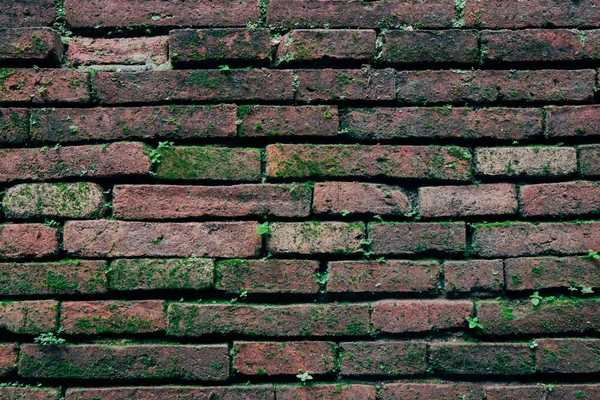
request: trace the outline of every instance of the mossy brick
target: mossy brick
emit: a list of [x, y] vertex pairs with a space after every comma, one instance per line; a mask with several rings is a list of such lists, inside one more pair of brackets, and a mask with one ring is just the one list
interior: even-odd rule
[[597, 374], [600, 370], [600, 340], [596, 339], [572, 338], [568, 339], [544, 339], [536, 340], [538, 347], [536, 351], [537, 368], [538, 372], [545, 374]]
[[88, 85], [89, 76], [88, 72], [75, 70], [61, 69], [36, 69], [14, 68], [0, 68], [0, 103], [37, 104], [53, 103], [58, 104], [83, 104], [91, 101]]
[[306, 372], [312, 375], [325, 375], [333, 372], [335, 368], [335, 344], [331, 342], [323, 342], [305, 341], [303, 342], [234, 342], [233, 346], [234, 352], [233, 367], [239, 374], [248, 376], [261, 375], [275, 376], [282, 375], [295, 375]]
[[13, 333], [25, 335], [37, 335], [51, 331], [55, 331], [58, 327], [57, 325], [59, 306], [58, 302], [51, 300], [40, 300], [38, 301], [19, 301], [3, 302], [0, 306], [0, 329]]
[[108, 274], [110, 278], [109, 286], [111, 291], [140, 291], [163, 290], [203, 290], [212, 288], [214, 284], [214, 262], [210, 259], [191, 257], [193, 258], [170, 259], [157, 259], [153, 258], [137, 259], [118, 259], [111, 262]]
[[102, 188], [95, 183], [83, 182], [76, 183], [32, 183], [16, 185], [8, 189], [3, 198], [3, 210], [7, 219], [62, 218], [78, 219], [99, 217], [103, 215], [105, 208], [105, 200]]
[[119, 300], [107, 300], [105, 301], [66, 301], [61, 304], [61, 324], [66, 334], [77, 335], [118, 334], [138, 334], [164, 332], [166, 326], [165, 304], [162, 300], [123, 301]]
[[241, 122], [239, 126], [239, 133], [241, 137], [272, 137], [289, 136], [293, 137], [302, 136], [312, 137], [323, 136], [338, 136], [338, 108], [334, 106], [267, 106], [255, 105], [249, 106], [241, 105], [238, 112]]
[[446, 293], [462, 295], [461, 294], [477, 292], [497, 292], [504, 289], [504, 268], [502, 260], [470, 260], [466, 261], [448, 261], [444, 262], [442, 268], [444, 272], [444, 281]]
[[197, 399], [209, 399], [212, 397], [216, 399], [275, 400], [273, 386], [269, 385], [262, 385], [240, 386], [233, 385], [231, 386], [208, 386], [204, 387], [190, 386], [156, 386], [134, 387], [115, 387], [93, 388], [68, 388], [66, 392], [66, 400], [113, 400], [117, 399], [140, 400], [145, 400], [154, 398], [164, 400]]
[[266, 175], [271, 178], [344, 177], [369, 177], [408, 178], [465, 181], [471, 177], [471, 155], [468, 149], [460, 147], [425, 146], [359, 145], [276, 144], [267, 146], [266, 155], [267, 166]]
[[483, 387], [476, 383], [457, 382], [455, 383], [437, 383], [399, 382], [397, 383], [384, 383], [381, 390], [381, 400], [387, 400], [404, 399], [408, 400], [435, 399], [451, 400], [464, 398], [470, 400], [478, 400], [484, 398], [484, 391]]
[[[0, 344], [0, 377], [4, 377], [11, 374], [15, 369], [17, 362], [18, 354], [18, 350], [16, 344]], [[0, 388], [0, 394], [3, 394], [2, 390], [5, 388]]]
[[61, 391], [57, 388], [28, 387], [16, 387], [6, 386], [4, 387], [0, 387], [0, 397], [6, 400], [61, 400]]
[[56, 8], [53, 0], [4, 0], [2, 12], [0, 15], [0, 27], [16, 28], [25, 27], [39, 27], [52, 25], [56, 14]]
[[359, 260], [355, 261], [334, 261], [328, 263], [329, 280], [327, 284], [327, 293], [347, 293], [409, 293], [413, 294], [420, 293], [430, 293], [438, 291], [439, 287], [440, 264], [435, 261], [420, 261], [398, 260], [364, 261]]
[[[557, 400], [580, 399], [593, 399], [600, 396], [600, 385], [596, 384], [566, 384], [564, 385], [553, 385], [553, 390], [547, 394], [547, 400]], [[549, 388], [547, 384], [545, 388]]]
[[275, 254], [325, 254], [329, 253], [338, 254], [350, 254], [359, 252], [361, 248], [361, 241], [366, 237], [363, 223], [348, 223], [332, 221], [322, 222], [305, 221], [307, 222], [278, 222], [270, 225], [270, 233], [267, 243], [267, 250]]
[[473, 316], [473, 305], [471, 301], [455, 300], [384, 300], [373, 303], [372, 315], [373, 328], [376, 332], [391, 333], [401, 333], [434, 331], [464, 328], [466, 323], [465, 318]]
[[319, 292], [319, 287], [316, 276], [319, 271], [319, 265], [316, 261], [306, 260], [281, 260], [277, 259], [263, 260], [230, 259], [217, 262], [215, 272], [216, 289], [231, 293], [266, 293], [315, 294]]
[[223, 29], [186, 29], [170, 30], [169, 35], [169, 54], [171, 61], [176, 68], [197, 65], [222, 65], [232, 63], [249, 63], [257, 65], [264, 65], [270, 62], [271, 54], [270, 33], [268, 29], [254, 29], [227, 28]]
[[29, 138], [29, 110], [24, 108], [0, 108], [0, 143], [13, 145], [16, 144], [25, 143]]
[[243, 69], [222, 70], [218, 69], [201, 69], [199, 70], [174, 70], [130, 72], [100, 72], [94, 75], [93, 81], [99, 100], [105, 104], [197, 101], [229, 102], [236, 101], [290, 101], [294, 99], [293, 84], [292, 70]]
[[541, 399], [546, 398], [546, 389], [541, 385], [508, 385], [497, 384], [493, 385], [485, 385], [486, 400], [523, 399]]
[[593, 176], [595, 177], [600, 176], [600, 145], [581, 145], [576, 147], [578, 156], [579, 164], [579, 171], [582, 176]]
[[581, 106], [551, 106], [546, 109], [547, 121], [546, 136], [551, 138], [564, 137], [584, 137], [600, 135], [600, 106], [594, 105], [583, 105]]
[[223, 381], [229, 378], [229, 359], [227, 345], [161, 345], [157, 344], [139, 345], [125, 345], [95, 344], [48, 346], [32, 344], [24, 344], [21, 349], [18, 367], [19, 375], [24, 378], [50, 378], [88, 381], [96, 379], [117, 380], [145, 380], [153, 382], [168, 379], [178, 381]]
[[50, 227], [37, 223], [29, 224], [4, 224], [0, 225], [0, 257], [7, 259], [41, 258], [56, 254], [58, 250], [58, 229]]
[[175, 146], [162, 150], [160, 163], [157, 169], [157, 176], [162, 179], [205, 180], [246, 181], [259, 181], [261, 176], [261, 152], [257, 149], [223, 147], [209, 146]]
[[10, 182], [26, 180], [54, 180], [58, 179], [90, 177], [97, 178], [115, 178], [121, 176], [140, 176], [149, 174], [151, 166], [150, 159], [142, 143], [130, 142], [118, 142], [105, 145], [90, 145], [47, 148], [28, 148], [6, 149], [0, 150], [0, 182]]
[[560, 217], [569, 216], [592, 215], [600, 214], [600, 183], [587, 181], [539, 184], [526, 185], [520, 186], [520, 194], [521, 212], [524, 217], [552, 216]]
[[424, 374], [426, 371], [426, 362], [427, 344], [424, 342], [412, 341], [377, 341], [373, 342], [340, 342], [341, 360], [340, 371], [343, 376], [407, 376]]
[[167, 334], [171, 336], [184, 337], [196, 337], [208, 335], [228, 335], [287, 337], [362, 336], [369, 335], [369, 304], [366, 303], [274, 305], [208, 304], [201, 304], [171, 303], [168, 308], [167, 317], [168, 321]]
[[119, 66], [126, 65], [145, 65], [157, 67], [168, 62], [168, 40], [167, 36], [157, 36], [155, 37], [123, 38], [106, 39], [102, 38], [70, 38], [67, 54], [67, 61], [75, 66], [102, 65], [118, 64]]
[[371, 242], [370, 249], [376, 254], [385, 255], [392, 254], [396, 255], [415, 254], [430, 252], [435, 252], [451, 254], [462, 253], [466, 250], [466, 225], [462, 222], [434, 222], [426, 223], [409, 222], [405, 223], [369, 223], [368, 228], [368, 235]]
[[87, 220], [85, 221], [68, 221], [64, 228], [64, 248], [68, 254], [89, 257], [189, 257], [193, 255], [217, 257], [252, 257], [257, 255], [261, 245], [261, 237], [256, 232], [257, 223], [249, 221], [231, 222], [197, 222], [175, 223], [131, 222], [108, 220]]
[[0, 295], [7, 296], [63, 295], [84, 294], [98, 294], [107, 292], [107, 281], [105, 271], [107, 265], [106, 261], [64, 260], [66, 261], [29, 263], [0, 263]]
[[56, 32], [49, 28], [21, 28], [11, 29], [0, 29], [0, 35], [5, 39], [0, 46], [0, 62], [25, 64], [32, 63], [39, 65], [58, 65], [62, 59], [64, 48], [60, 37]]
[[541, 177], [566, 176], [573, 174], [577, 171], [577, 157], [575, 148], [571, 147], [558, 147], [540, 146], [538, 147], [509, 147], [477, 148], [475, 151], [476, 174], [480, 176], [509, 177], [521, 176], [532, 177]]
[[302, 386], [294, 385], [279, 385], [275, 387], [277, 400], [301, 400], [316, 399], [345, 400], [375, 400], [377, 397], [376, 387], [365, 384], [318, 384], [316, 385], [306, 385]]

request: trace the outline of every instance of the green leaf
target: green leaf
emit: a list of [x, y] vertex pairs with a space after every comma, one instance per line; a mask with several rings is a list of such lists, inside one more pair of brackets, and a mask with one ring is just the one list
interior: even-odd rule
[[266, 235], [270, 234], [270, 227], [268, 222], [264, 222], [264, 223], [257, 226], [256, 230], [257, 234], [262, 235]]

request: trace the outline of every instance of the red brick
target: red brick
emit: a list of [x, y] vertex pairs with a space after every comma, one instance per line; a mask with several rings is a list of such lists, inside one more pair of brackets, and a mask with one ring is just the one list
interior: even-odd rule
[[308, 304], [272, 306], [217, 304], [198, 304], [170, 303], [168, 310], [168, 335], [183, 337], [190, 336], [217, 335], [276, 336], [308, 336], [312, 337], [327, 336], [366, 336], [369, 332], [369, 303], [339, 305], [335, 304], [312, 305]]
[[159, 0], [148, 3], [131, 0], [65, 0], [64, 6], [68, 25], [75, 28], [110, 27], [185, 26], [244, 26], [251, 21], [257, 21], [261, 13], [255, 2], [244, 0], [233, 2], [225, 0], [212, 1], [209, 8], [203, 0], [197, 0], [181, 2], [173, 2], [169, 0]]
[[251, 386], [240, 386], [190, 387], [178, 386], [135, 387], [87, 388], [68, 388], [66, 394], [66, 400], [126, 400], [176, 400], [187, 399], [210, 400], [211, 398], [229, 400], [274, 400], [274, 390], [272, 386], [262, 385], [253, 385]]
[[261, 151], [256, 149], [204, 146], [177, 146], [163, 149], [157, 171], [157, 176], [162, 179], [207, 180], [240, 181], [259, 181], [261, 177]]
[[108, 274], [110, 278], [110, 291], [125, 291], [170, 290], [199, 290], [213, 288], [214, 264], [213, 260], [193, 257], [188, 259], [120, 259], [112, 261]]
[[1, 109], [0, 107], [0, 143], [14, 144], [26, 142], [29, 138], [29, 111], [24, 108], [7, 108]]
[[104, 38], [73, 38], [69, 41], [69, 45], [67, 55], [67, 60], [75, 66], [86, 65], [101, 65], [108, 64], [131, 65], [152, 65], [156, 66], [167, 63], [168, 59], [167, 36], [158, 36], [156, 37], [128, 38], [102, 39]]
[[225, 291], [229, 293], [273, 293], [314, 294], [320, 290], [316, 280], [316, 275], [319, 270], [319, 265], [316, 261], [304, 260], [238, 260], [226, 260], [218, 262], [216, 266], [216, 289]]
[[540, 223], [536, 224], [515, 222], [506, 224], [476, 224], [473, 239], [473, 253], [482, 257], [513, 257], [533, 255], [566, 254], [588, 253], [589, 249], [596, 248], [600, 240], [600, 224], [594, 222], [570, 223]]
[[536, 351], [537, 366], [538, 372], [543, 373], [576, 374], [581, 373], [590, 374], [600, 372], [600, 359], [598, 355], [600, 352], [600, 340], [596, 339], [544, 339], [537, 341], [539, 347]]
[[172, 62], [175, 67], [194, 65], [217, 65], [242, 63], [269, 64], [271, 53], [269, 29], [203, 29], [199, 30], [189, 29], [182, 29], [169, 31], [169, 54]]
[[350, 136], [357, 139], [382, 140], [405, 138], [456, 138], [475, 139], [486, 138], [502, 140], [518, 140], [540, 136], [542, 132], [542, 113], [540, 109], [526, 108], [515, 109], [505, 108], [489, 108], [473, 110], [468, 108], [454, 107], [404, 107], [400, 108], [370, 108], [366, 109], [354, 108], [346, 109], [341, 119], [341, 128], [347, 131]]
[[549, 137], [562, 137], [593, 136], [600, 135], [600, 106], [592, 105], [574, 106], [550, 107], [546, 110], [547, 116], [547, 126], [546, 135]]
[[374, 303], [372, 313], [373, 327], [377, 332], [392, 333], [421, 332], [463, 328], [465, 325], [465, 319], [473, 315], [473, 304], [469, 301], [427, 300], [385, 300]]
[[497, 147], [495, 148], [478, 148], [475, 152], [475, 161], [478, 175], [493, 176], [535, 176], [539, 177], [550, 176], [562, 176], [575, 173], [577, 169], [577, 157], [574, 147]]
[[443, 267], [445, 279], [445, 289], [447, 293], [457, 294], [481, 291], [501, 291], [504, 287], [504, 270], [502, 260], [471, 260], [469, 261], [450, 261], [444, 262]]
[[451, 400], [464, 398], [473, 400], [483, 398], [483, 388], [478, 385], [470, 383], [445, 383], [441, 384], [419, 383], [384, 383], [381, 390], [382, 400], [395, 400], [399, 399], [408, 400], [436, 399]]
[[577, 150], [579, 161], [579, 166], [581, 175], [586, 176], [600, 176], [600, 145], [584, 145], [582, 146], [577, 146]]
[[510, 215], [516, 213], [518, 206], [515, 185], [500, 183], [498, 184], [487, 184], [464, 186], [420, 187], [419, 192], [419, 212], [422, 217], [454, 217], [500, 215]]
[[71, 142], [105, 140], [130, 140], [134, 138], [147, 139], [193, 139], [209, 137], [216, 137], [223, 138], [236, 136], [236, 105], [195, 106], [186, 106], [174, 105], [156, 107], [138, 107], [92, 108], [88, 109], [74, 108], [47, 108], [33, 111], [32, 118], [31, 137], [34, 142]]
[[288, 177], [292, 178], [321, 176], [328, 177], [379, 177], [454, 180], [463, 181], [468, 179], [471, 175], [470, 154], [467, 149], [456, 147], [410, 146], [384, 146], [344, 145], [278, 144], [267, 146], [267, 168], [266, 172], [268, 177]]
[[92, 218], [101, 216], [104, 212], [105, 206], [105, 201], [102, 188], [98, 184], [83, 182], [77, 183], [36, 183], [16, 185], [8, 189], [3, 199], [3, 210], [6, 217], [10, 219], [57, 218]]
[[91, 220], [89, 221], [67, 221], [64, 230], [64, 248], [69, 254], [90, 257], [98, 256], [113, 257], [150, 257], [155, 256], [188, 257], [194, 254], [201, 256], [206, 254], [212, 257], [251, 257], [256, 255], [261, 246], [261, 238], [256, 232], [256, 222], [199, 222], [177, 223], [126, 222], [106, 220]]
[[54, 65], [59, 64], [63, 54], [63, 45], [60, 37], [54, 30], [47, 28], [23, 28], [19, 29], [0, 29], [0, 36], [4, 37], [4, 41], [0, 46], [0, 61], [4, 62], [23, 63], [34, 63], [38, 65]]
[[0, 14], [0, 26], [12, 28], [49, 26], [53, 23], [56, 13], [55, 4], [53, 0], [5, 0], [3, 3], [3, 8]]
[[535, 373], [536, 369], [533, 353], [528, 344], [506, 343], [480, 343], [458, 342], [439, 342], [430, 344], [430, 356], [429, 363], [434, 372], [446, 374], [473, 375], [527, 375]]
[[56, 388], [46, 388], [24, 387], [9, 387], [0, 387], [0, 397], [6, 400], [60, 400], [61, 396], [60, 390]]
[[67, 261], [36, 263], [25, 263], [21, 264], [11, 263], [0, 263], [0, 294], [4, 296], [15, 296], [77, 294], [90, 294], [105, 293], [107, 289], [107, 280], [104, 272], [106, 265], [106, 261], [75, 261]]
[[35, 104], [52, 103], [87, 103], [91, 100], [88, 88], [89, 73], [82, 71], [63, 69], [14, 69], [3, 69], [0, 73], [0, 103], [31, 103]]
[[464, 223], [458, 222], [430, 223], [414, 223], [370, 223], [368, 229], [368, 235], [370, 240], [372, 240], [371, 249], [375, 254], [417, 254], [425, 252], [464, 253], [466, 246], [466, 228]]
[[31, 258], [39, 258], [49, 256], [55, 254], [58, 250], [58, 230], [50, 227], [35, 223], [37, 224], [8, 224], [0, 225], [0, 257], [8, 259]]
[[95, 301], [63, 302], [61, 310], [61, 325], [67, 334], [82, 335], [125, 333], [136, 334], [159, 332], [164, 331], [166, 327], [166, 318], [163, 301], [157, 300], [131, 301], [110, 301]]
[[353, 100], [360, 101], [388, 101], [395, 100], [394, 70], [390, 69], [315, 69], [311, 70], [295, 70], [298, 84], [296, 100], [301, 102]]
[[308, 28], [319, 27], [346, 28], [351, 27], [376, 28], [398, 27], [408, 25], [414, 25], [424, 28], [431, 28], [450, 27], [455, 17], [454, 4], [439, 0], [430, 1], [426, 3], [416, 2], [408, 2], [401, 0], [393, 0], [369, 4], [356, 0], [340, 2], [330, 1], [325, 2], [316, 0], [272, 0], [269, 4], [267, 15], [267, 24], [285, 27], [304, 27]]
[[90, 380], [95, 379], [129, 380], [140, 379], [150, 380], [171, 379], [190, 381], [225, 381], [229, 376], [229, 361], [227, 345], [206, 345], [202, 346], [186, 345], [75, 345], [51, 346], [24, 344], [21, 348], [21, 354], [18, 367], [19, 375], [24, 378], [49, 378]]
[[109, 104], [188, 101], [287, 101], [294, 100], [292, 70], [232, 70], [206, 69], [204, 70], [181, 70], [130, 72], [100, 72], [94, 76], [94, 86], [102, 103]]
[[503, 303], [495, 301], [482, 301], [477, 303], [477, 314], [480, 322], [484, 327], [481, 333], [492, 336], [544, 334], [555, 334], [562, 333], [596, 331], [600, 330], [600, 321], [597, 317], [600, 312], [600, 301], [593, 299], [543, 298], [538, 306], [534, 306], [529, 300], [521, 303]]
[[120, 176], [134, 176], [147, 175], [150, 171], [150, 160], [142, 143], [128, 142], [120, 142], [106, 145], [91, 145], [49, 148], [21, 149], [10, 149], [0, 150], [0, 182], [11, 182], [19, 180], [48, 180], [77, 177], [112, 178]]
[[[0, 376], [4, 377], [5, 376], [10, 374], [15, 368], [17, 363], [18, 353], [17, 347], [13, 344], [0, 344]], [[0, 388], [0, 394], [3, 394], [2, 391], [5, 388]]]
[[496, 385], [485, 386], [486, 398], [488, 400], [507, 400], [512, 399], [533, 400], [546, 399], [546, 389], [540, 385], [539, 386], [525, 385], [512, 385], [508, 386]]
[[[565, 400], [581, 398], [582, 399], [594, 399], [600, 397], [600, 385], [594, 384], [577, 384], [575, 385], [553, 385], [552, 391], [548, 391], [546, 399], [549, 400]], [[549, 385], [546, 385], [547, 390]]]
[[315, 136], [338, 136], [338, 110], [336, 106], [242, 106], [238, 107], [241, 121], [239, 128], [239, 134], [243, 137]]
[[511, 291], [544, 289], [547, 288], [563, 288], [587, 286], [596, 287], [600, 287], [600, 276], [598, 273], [598, 261], [591, 259], [585, 259], [581, 257], [566, 257], [562, 258], [552, 257], [539, 257], [535, 258], [516, 258], [504, 260], [506, 277], [507, 289]]
[[476, 30], [444, 30], [440, 31], [430, 30], [391, 30], [383, 32], [382, 62], [396, 64], [429, 63], [475, 64], [479, 58], [479, 53]]
[[58, 306], [58, 302], [51, 300], [45, 300], [43, 301], [31, 301], [3, 302], [0, 306], [0, 327], [5, 330], [16, 334], [35, 335], [56, 330], [57, 328]]
[[434, 292], [438, 290], [439, 282], [439, 263], [432, 261], [388, 260], [390, 261], [337, 261], [329, 263], [329, 281], [327, 287], [328, 293], [372, 293], [376, 292], [393, 293], [413, 293]]
[[284, 185], [259, 184], [255, 185], [211, 186], [151, 185], [118, 185], [113, 188], [113, 200], [114, 216], [123, 219], [171, 219], [212, 216], [225, 217], [254, 216], [271, 216], [294, 217], [308, 216], [310, 212], [311, 194], [311, 189], [303, 185]]
[[328, 253], [343, 254], [350, 254], [358, 252], [361, 247], [361, 240], [364, 238], [365, 230], [363, 223], [325, 222], [310, 222], [274, 223], [270, 225], [270, 234], [267, 244], [267, 250], [275, 254], [324, 254]]
[[484, 70], [466, 71], [398, 71], [396, 84], [399, 102], [407, 104], [421, 104], [468, 103], [472, 104], [542, 102], [588, 102], [592, 100], [594, 88], [594, 70], [559, 70], [505, 71]]
[[316, 400], [320, 399], [341, 400], [376, 400], [376, 391], [375, 387], [361, 384], [351, 384], [343, 385], [337, 384], [335, 385], [332, 384], [328, 385], [292, 386], [275, 386], [277, 400]]
[[376, 34], [374, 30], [323, 29], [300, 29], [291, 31], [282, 37], [277, 49], [276, 58], [276, 63], [283, 64], [313, 62], [332, 63], [343, 62], [346, 67], [350, 63], [370, 62], [375, 57], [375, 50]]
[[597, 182], [580, 181], [578, 182], [572, 182], [530, 185], [522, 186], [520, 192], [521, 211], [523, 216], [563, 216], [574, 215], [597, 214], [600, 210], [600, 188]]
[[581, 35], [581, 39], [583, 43], [583, 50], [585, 54], [586, 59], [598, 60], [600, 57], [600, 30], [587, 30], [585, 31], [577, 31]]
[[312, 375], [321, 375], [330, 373], [334, 371], [335, 344], [331, 342], [306, 342], [234, 342], [234, 356], [233, 367], [240, 375], [295, 375], [303, 372], [307, 372]]
[[385, 215], [398, 215], [402, 216], [411, 211], [412, 207], [407, 196], [400, 187], [387, 185], [355, 182], [325, 182], [315, 184], [313, 206], [314, 212], [324, 214], [345, 215], [349, 213]]
[[378, 375], [392, 376], [405, 375], [413, 375], [424, 374], [426, 371], [426, 355], [427, 345], [423, 342], [399, 341], [388, 341], [384, 342], [348, 342], [340, 343], [341, 359], [341, 363], [340, 370], [342, 375], [349, 376]]

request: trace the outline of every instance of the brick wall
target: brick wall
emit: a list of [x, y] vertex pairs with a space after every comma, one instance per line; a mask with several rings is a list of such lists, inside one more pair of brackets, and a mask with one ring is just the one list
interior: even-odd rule
[[0, 12], [0, 188], [2, 195], [0, 243], [0, 398], [9, 400], [358, 399], [600, 399], [600, 345], [600, 181], [600, 111], [597, 76], [600, 65], [600, 0], [375, 0], [4, 0]]

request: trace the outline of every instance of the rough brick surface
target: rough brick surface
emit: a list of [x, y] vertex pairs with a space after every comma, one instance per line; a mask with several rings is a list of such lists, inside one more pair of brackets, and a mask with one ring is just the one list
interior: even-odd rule
[[500, 147], [496, 148], [484, 148], [476, 149], [475, 154], [475, 160], [477, 167], [477, 174], [488, 176], [561, 176], [575, 173], [577, 166], [577, 159], [575, 149], [571, 147]]
[[175, 400], [184, 398], [201, 399], [208, 399], [215, 397], [230, 400], [274, 400], [274, 392], [273, 387], [266, 385], [253, 385], [252, 387], [240, 386], [234, 386], [228, 387], [224, 386], [192, 387], [188, 386], [140, 387], [89, 388], [74, 388], [66, 390], [66, 400], [112, 400], [117, 399], [140, 400], [148, 399]]
[[3, 62], [28, 62], [35, 63], [39, 65], [54, 65], [60, 62], [64, 50], [63, 45], [58, 34], [54, 31], [50, 29], [42, 29], [24, 28], [22, 29], [0, 29], [0, 35], [4, 38], [4, 42], [0, 46], [0, 60]]
[[581, 175], [586, 176], [600, 176], [600, 145], [584, 145], [582, 146], [578, 146], [577, 150], [578, 154], [579, 162], [579, 166]]
[[364, 225], [359, 223], [325, 222], [299, 222], [297, 223], [275, 223], [270, 226], [270, 235], [267, 246], [268, 250], [276, 254], [321, 254], [325, 253], [350, 254], [358, 252], [361, 247], [361, 241], [364, 237]]
[[31, 103], [35, 104], [52, 103], [87, 103], [91, 100], [88, 85], [89, 74], [86, 72], [73, 70], [41, 69], [36, 70], [17, 68], [15, 69], [1, 69], [0, 74], [0, 103]]
[[58, 302], [50, 300], [42, 301], [3, 302], [0, 306], [0, 327], [7, 331], [14, 333], [28, 335], [36, 335], [50, 331], [54, 331], [57, 327]]
[[472, 64], [477, 61], [479, 54], [477, 39], [477, 31], [471, 30], [446, 30], [440, 31], [390, 30], [383, 33], [383, 43], [382, 58], [384, 62], [394, 64], [405, 64], [428, 63], [437, 64], [441, 63], [460, 64]]
[[338, 132], [338, 107], [327, 106], [239, 106], [239, 113], [241, 121], [239, 128], [239, 136], [258, 137], [303, 136], [336, 136]]
[[33, 223], [31, 224], [6, 224], [0, 225], [0, 257], [7, 259], [32, 258], [44, 257], [55, 254], [58, 249], [58, 230], [41, 224]]
[[3, 9], [0, 15], [0, 26], [13, 28], [24, 27], [30, 27], [47, 26], [51, 25], [55, 17], [56, 12], [53, 0], [8, 0], [3, 3]]
[[599, 184], [595, 182], [580, 181], [564, 183], [527, 185], [520, 188], [520, 198], [522, 213], [525, 216], [561, 216], [576, 215], [597, 214], [600, 210], [600, 189]]
[[[2, 344], [0, 347], [0, 376], [4, 377], [5, 376], [10, 374], [14, 370], [17, 363], [18, 352], [16, 346], [13, 344]], [[9, 390], [9, 394], [13, 395], [12, 394]], [[4, 394], [1, 392], [0, 390], [0, 394]], [[0, 389], [1, 390], [5, 388]]]
[[0, 390], [0, 394], [4, 399], [9, 400], [59, 400], [61, 396], [61, 392], [56, 388], [44, 388], [24, 387], [26, 388], [18, 387], [2, 387]]
[[298, 101], [304, 102], [323, 101], [390, 101], [395, 99], [394, 73], [393, 69], [377, 69], [349, 70], [324, 69], [320, 70], [298, 70], [294, 72], [297, 78], [298, 86], [296, 97]]
[[573, 106], [551, 107], [547, 110], [547, 126], [546, 135], [549, 137], [563, 137], [586, 136], [596, 136], [600, 134], [600, 114], [598, 113], [600, 107], [592, 105], [586, 106]]
[[427, 252], [461, 253], [465, 250], [466, 238], [466, 231], [464, 223], [394, 223], [380, 224], [369, 224], [369, 237], [372, 241], [371, 246], [372, 251], [376, 254], [417, 254]]
[[90, 38], [75, 38], [70, 40], [67, 54], [67, 58], [74, 66], [89, 65], [117, 64], [120, 65], [152, 65], [156, 66], [167, 63], [168, 58], [167, 51], [167, 38], [163, 36], [159, 37], [143, 38], [122, 38], [112, 39]]
[[404, 342], [391, 341], [387, 342], [358, 342], [340, 343], [340, 348], [342, 352], [341, 374], [349, 376], [378, 375], [390, 376], [405, 375], [415, 375], [424, 373], [426, 369], [426, 344], [417, 342]]
[[424, 398], [453, 399], [463, 397], [477, 399], [482, 398], [484, 391], [482, 387], [476, 384], [462, 383], [430, 384], [432, 383], [385, 383], [381, 391], [383, 400], [392, 400], [396, 399], [417, 400]]
[[454, 294], [460, 294], [479, 291], [488, 292], [492, 291], [495, 292], [500, 291], [504, 285], [504, 268], [501, 260], [472, 260], [470, 261], [450, 261], [444, 262], [443, 267], [445, 282], [445, 289], [447, 293]]
[[466, 318], [472, 316], [473, 310], [472, 302], [468, 301], [426, 300], [396, 301], [387, 300], [374, 303], [373, 308], [373, 328], [377, 331], [393, 333], [420, 332], [447, 329], [457, 329], [464, 326]]
[[600, 372], [600, 361], [597, 354], [600, 350], [600, 340], [594, 339], [548, 339], [538, 341], [539, 348], [536, 352], [537, 366], [539, 372], [544, 373], [563, 374], [576, 373], [591, 374]]
[[373, 386], [357, 384], [350, 384], [348, 385], [322, 385], [300, 386], [277, 386], [276, 391], [277, 399], [282, 400], [309, 400], [323, 398], [335, 400], [376, 400], [376, 390]]
[[0, 126], [2, 129], [0, 132], [0, 143], [13, 144], [22, 143], [28, 140], [29, 134], [29, 113], [27, 109], [21, 108], [8, 108], [4, 109], [0, 109]]

